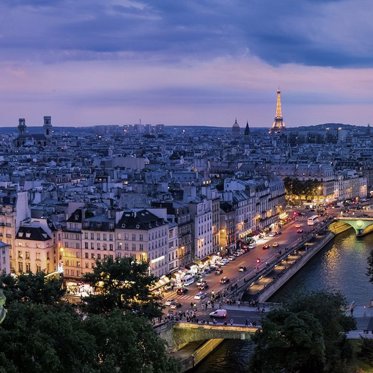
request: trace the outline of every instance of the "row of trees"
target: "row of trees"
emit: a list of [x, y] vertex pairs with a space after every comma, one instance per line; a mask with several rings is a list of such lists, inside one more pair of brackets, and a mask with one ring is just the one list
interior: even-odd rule
[[165, 344], [153, 330], [150, 319], [161, 314], [161, 303], [151, 295], [149, 288], [154, 281], [154, 277], [148, 275], [147, 265], [125, 258], [116, 260], [109, 259], [97, 265], [93, 273], [86, 277], [87, 281], [97, 289], [98, 294], [92, 294], [78, 306], [65, 302], [61, 279], [55, 278], [48, 280], [43, 273], [22, 275], [16, 278], [9, 275], [0, 275], [0, 286], [7, 298], [7, 316], [0, 327], [0, 373], [83, 372], [97, 373], [106, 372], [172, 373], [178, 371], [178, 365], [167, 353]]
[[299, 198], [303, 198], [307, 200], [313, 200], [317, 196], [322, 195], [322, 185], [319, 181], [315, 179], [309, 180], [301, 180], [297, 178], [293, 178], [285, 177], [284, 182], [287, 198], [291, 198], [295, 196]]

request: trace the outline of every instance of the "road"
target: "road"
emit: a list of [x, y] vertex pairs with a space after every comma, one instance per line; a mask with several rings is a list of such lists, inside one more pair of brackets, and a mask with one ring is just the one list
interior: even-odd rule
[[[214, 272], [204, 276], [209, 288], [205, 291], [208, 297], [200, 301], [193, 298], [200, 291], [197, 287], [195, 283], [188, 286], [188, 292], [183, 295], [177, 295], [175, 291], [164, 293], [164, 301], [173, 299], [182, 305], [178, 310], [184, 311], [191, 308], [191, 303], [197, 304], [197, 310], [205, 310], [205, 304], [210, 298], [212, 294], [222, 293], [231, 284], [244, 277], [251, 277], [255, 275], [258, 270], [262, 269], [265, 265], [278, 257], [279, 253], [284, 251], [284, 249], [293, 245], [302, 240], [302, 236], [307, 234], [315, 228], [307, 225], [307, 217], [316, 213], [308, 210], [304, 216], [296, 216], [295, 220], [285, 225], [282, 230], [282, 234], [274, 237], [267, 237], [258, 241], [256, 247], [248, 252], [238, 257], [224, 266], [222, 275], [216, 275]], [[224, 285], [220, 284], [220, 278], [226, 276], [230, 279], [229, 283]], [[244, 266], [247, 268], [246, 272], [238, 272], [239, 266]], [[272, 246], [269, 249], [263, 250], [263, 244], [269, 244]], [[278, 242], [279, 246], [276, 248], [272, 248], [273, 242]], [[166, 315], [170, 310], [168, 306], [164, 308]], [[301, 233], [296, 232], [300, 227], [304, 231]], [[257, 262], [259, 259], [259, 265]], [[214, 308], [218, 305], [217, 303]]]

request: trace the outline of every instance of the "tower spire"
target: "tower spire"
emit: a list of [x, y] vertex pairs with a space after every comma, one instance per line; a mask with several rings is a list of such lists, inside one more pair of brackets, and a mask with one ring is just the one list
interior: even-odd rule
[[281, 99], [281, 92], [278, 88], [276, 94], [277, 95], [276, 104], [276, 113], [273, 124], [272, 125], [271, 132], [279, 132], [285, 129], [285, 124], [283, 120], [282, 112]]

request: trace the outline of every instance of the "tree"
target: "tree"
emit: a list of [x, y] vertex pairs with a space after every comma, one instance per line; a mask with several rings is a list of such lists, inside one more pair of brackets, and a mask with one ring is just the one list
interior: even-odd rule
[[367, 273], [368, 278], [369, 276], [369, 281], [373, 283], [373, 250], [371, 250], [370, 254], [367, 259], [368, 264]]
[[335, 293], [319, 292], [299, 295], [285, 304], [280, 309], [269, 312], [263, 321], [262, 328], [255, 336], [256, 348], [255, 353], [251, 361], [251, 366], [254, 372], [297, 372], [301, 373], [322, 372], [346, 372], [347, 363], [352, 357], [352, 350], [345, 337], [345, 333], [354, 328], [355, 323], [352, 317], [345, 315], [346, 300], [339, 294]]
[[97, 261], [93, 272], [85, 275], [85, 279], [90, 285], [96, 289], [96, 293], [91, 295], [85, 299], [86, 311], [90, 313], [107, 313], [117, 308], [130, 311], [151, 318], [160, 316], [162, 306], [160, 302], [160, 298], [152, 294], [149, 290], [155, 281], [155, 277], [149, 273], [148, 264], [143, 262], [138, 262], [130, 258], [118, 258], [114, 260], [110, 258], [103, 261]]
[[148, 320], [133, 314], [124, 315], [118, 310], [108, 315], [93, 315], [83, 318], [68, 305], [59, 305], [55, 306], [13, 302], [9, 307], [8, 315], [0, 329], [0, 372], [21, 373], [25, 372], [36, 373], [48, 372], [53, 373], [69, 372], [74, 373], [110, 373], [115, 372], [124, 373], [128, 372], [149, 373], [174, 373], [178, 372], [178, 366], [174, 360], [167, 355], [164, 342], [157, 336]]
[[22, 274], [16, 277], [12, 275], [0, 275], [0, 289], [3, 289], [7, 300], [7, 304], [11, 303], [14, 301], [39, 303], [42, 304], [52, 304], [60, 300], [63, 295], [64, 295], [65, 291], [62, 286], [63, 278], [49, 278], [42, 272], [35, 274], [30, 273], [28, 274]]

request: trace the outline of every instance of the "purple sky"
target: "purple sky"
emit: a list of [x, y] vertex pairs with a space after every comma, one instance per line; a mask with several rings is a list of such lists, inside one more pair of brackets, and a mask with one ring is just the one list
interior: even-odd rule
[[53, 125], [133, 124], [140, 120], [144, 123], [185, 124], [231, 126], [236, 118], [242, 127], [248, 121], [250, 126], [269, 127], [275, 114], [276, 89], [281, 88], [284, 119], [288, 127], [329, 122], [338, 122], [365, 125], [373, 122], [373, 23], [373, 2], [369, 0], [150, 0], [145, 1], [117, 0], [1, 0], [0, 5], [0, 125], [17, 125], [18, 117], [25, 117], [28, 125], [41, 125], [43, 115], [52, 115]]

